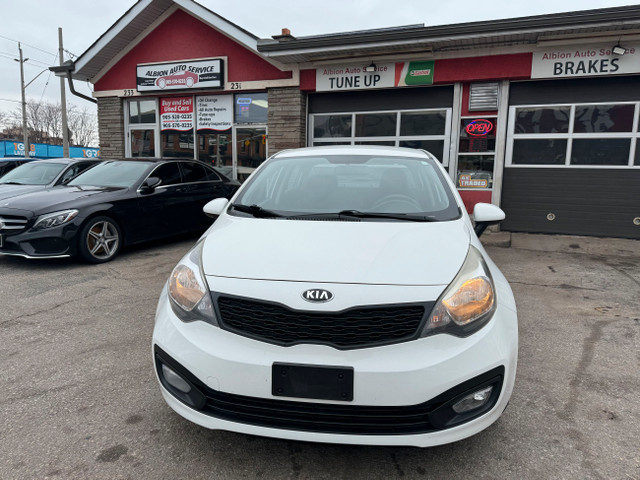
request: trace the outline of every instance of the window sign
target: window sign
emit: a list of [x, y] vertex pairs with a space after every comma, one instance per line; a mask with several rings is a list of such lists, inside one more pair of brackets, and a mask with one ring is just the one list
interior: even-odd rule
[[267, 123], [268, 101], [267, 93], [249, 93], [249, 94], [235, 95], [235, 119], [236, 123], [260, 123], [262, 124]]
[[233, 95], [212, 95], [208, 96], [197, 96], [197, 129], [198, 133], [215, 133], [226, 132], [231, 129], [233, 122]]
[[189, 131], [193, 129], [193, 97], [176, 97], [172, 98], [161, 98], [160, 100], [161, 130]]
[[461, 123], [459, 149], [460, 153], [470, 153], [491, 152], [495, 152], [496, 126], [496, 118], [480, 118], [476, 119], [463, 119]]

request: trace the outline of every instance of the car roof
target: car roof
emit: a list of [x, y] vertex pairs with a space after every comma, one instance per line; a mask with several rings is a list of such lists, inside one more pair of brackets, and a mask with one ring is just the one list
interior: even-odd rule
[[32, 161], [32, 163], [45, 164], [71, 164], [76, 163], [82, 161], [93, 161], [100, 162], [102, 159], [90, 158], [64, 158], [60, 158], [40, 159], [36, 159]]
[[278, 158], [291, 157], [316, 156], [319, 155], [364, 155], [387, 156], [399, 156], [419, 158], [431, 158], [432, 155], [423, 150], [409, 148], [388, 146], [364, 145], [341, 145], [339, 146], [323, 146], [309, 147], [282, 151], [273, 156]]

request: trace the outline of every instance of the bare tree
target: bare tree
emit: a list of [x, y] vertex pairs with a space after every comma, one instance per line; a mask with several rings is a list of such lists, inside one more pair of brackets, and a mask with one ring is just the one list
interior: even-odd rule
[[[27, 125], [30, 143], [47, 143], [57, 145], [62, 145], [61, 104], [41, 101], [29, 100], [27, 104]], [[85, 146], [96, 146], [98, 142], [97, 131], [97, 121], [96, 114], [92, 113], [86, 107], [82, 109], [72, 104], [68, 104], [67, 110], [70, 145]], [[5, 136], [12, 135], [18, 138], [22, 138], [22, 114], [21, 107], [6, 115], [5, 126]]]

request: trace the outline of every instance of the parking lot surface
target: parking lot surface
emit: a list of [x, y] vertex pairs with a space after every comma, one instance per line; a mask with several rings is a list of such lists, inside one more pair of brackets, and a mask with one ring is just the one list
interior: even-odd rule
[[304, 479], [473, 478], [640, 479], [640, 249], [625, 256], [545, 251], [489, 246], [488, 251], [510, 282], [517, 299], [520, 324], [519, 372], [510, 405], [499, 421], [482, 433], [461, 442], [429, 449], [346, 446], [294, 442], [206, 430], [179, 418], [162, 400], [152, 367], [151, 340], [157, 298], [173, 266], [196, 240], [192, 238], [172, 243], [156, 244], [127, 251], [111, 263], [89, 266], [70, 260], [34, 261], [0, 256], [0, 423], [0, 479], [151, 479], [259, 478]]

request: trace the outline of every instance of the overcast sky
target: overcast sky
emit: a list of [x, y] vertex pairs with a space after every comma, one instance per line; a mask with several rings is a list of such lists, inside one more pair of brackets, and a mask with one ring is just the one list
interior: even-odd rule
[[[533, 1], [495, 0], [488, 1], [470, 0], [434, 1], [430, 0], [323, 0], [314, 2], [295, 0], [244, 0], [240, 1], [200, 0], [201, 4], [259, 37], [267, 38], [279, 33], [283, 27], [289, 28], [294, 36], [301, 36], [414, 24], [437, 25], [563, 12], [634, 4], [633, 0], [537, 0]], [[77, 56], [81, 54], [136, 2], [131, 0], [88, 1], [71, 0], [1, 0], [3, 20], [0, 29], [0, 111], [19, 109], [20, 92], [19, 63], [12, 59], [18, 57], [18, 41], [22, 42], [24, 56], [30, 59], [25, 65], [25, 83], [29, 82], [49, 65], [57, 63], [58, 27], [62, 27], [65, 49]], [[59, 101], [59, 79], [45, 71], [26, 89], [28, 99]], [[92, 104], [67, 93], [67, 100], [82, 107]], [[88, 85], [76, 81], [76, 89], [83, 93], [90, 93]]]

